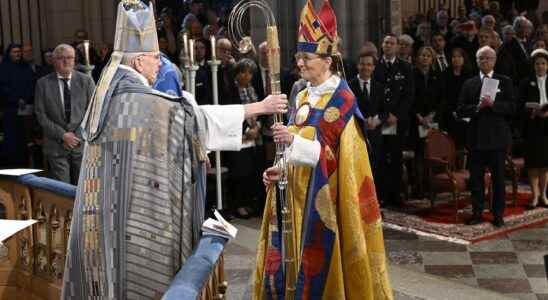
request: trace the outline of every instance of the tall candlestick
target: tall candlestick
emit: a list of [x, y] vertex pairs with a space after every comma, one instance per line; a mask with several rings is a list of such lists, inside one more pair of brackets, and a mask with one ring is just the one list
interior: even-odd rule
[[[223, 208], [222, 192], [221, 167], [221, 159], [220, 152], [216, 150], [215, 155], [215, 162], [216, 160], [215, 167], [216, 178], [217, 196], [217, 209], [222, 210]], [[218, 68], [221, 63], [213, 56], [211, 61], [208, 62], [211, 68], [212, 78], [212, 88], [213, 104], [217, 105], [219, 103], [218, 86], [218, 78], [217, 76], [218, 72]]]
[[216, 61], [216, 43], [215, 36], [213, 35], [211, 35], [210, 39], [211, 43], [212, 57], [212, 61]]
[[190, 66], [193, 66], [194, 64], [194, 41], [195, 40], [191, 39], [189, 41], [189, 56]]
[[190, 58], [188, 56], [189, 54], [188, 50], [189, 52], [188, 37], [187, 33], [184, 33], [183, 36], [183, 42], [185, 58], [189, 59], [187, 58]]
[[89, 66], [90, 64], [89, 47], [90, 43], [89, 40], [85, 40], [83, 41], [84, 55], [84, 59], [86, 66]]

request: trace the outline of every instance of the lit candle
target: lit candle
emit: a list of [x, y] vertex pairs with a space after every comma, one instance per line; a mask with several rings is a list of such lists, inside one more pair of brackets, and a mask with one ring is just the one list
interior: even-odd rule
[[187, 33], [184, 33], [183, 35], [184, 53], [186, 58], [188, 59], [189, 51], [188, 46], [189, 48], [188, 41], [188, 37]]
[[211, 35], [210, 39], [211, 43], [212, 55], [212, 61], [216, 61], [216, 45], [215, 36], [213, 35]]
[[189, 48], [190, 52], [189, 53], [190, 62], [190, 66], [193, 66], [194, 64], [194, 40], [192, 39], [190, 39], [189, 44]]
[[90, 65], [89, 48], [90, 43], [89, 40], [84, 40], [83, 44], [84, 50], [84, 57], [85, 63], [88, 67]]

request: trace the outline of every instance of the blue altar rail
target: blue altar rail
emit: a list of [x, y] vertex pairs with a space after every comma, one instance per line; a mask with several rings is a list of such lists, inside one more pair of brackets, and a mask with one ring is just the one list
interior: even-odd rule
[[[226, 244], [227, 240], [223, 238], [210, 236], [203, 236], [193, 254], [187, 260], [172, 282], [169, 288], [161, 300], [197, 300], [204, 289], [213, 272]], [[213, 291], [214, 295], [218, 291]]]
[[37, 176], [30, 174], [26, 175], [22, 175], [17, 178], [17, 182], [33, 188], [37, 188], [49, 191], [60, 195], [69, 198], [75, 198], [76, 194], [76, 186], [59, 181], [53, 179], [42, 177]]
[[[172, 281], [162, 300], [194, 300], [198, 299], [205, 293], [212, 277], [217, 277], [215, 272], [227, 241], [226, 239], [214, 236], [203, 236], [200, 240], [198, 245], [191, 256], [187, 258], [185, 263]], [[70, 198], [74, 198], [76, 194], [76, 186], [51, 179], [30, 174], [17, 177], [16, 181], [32, 188], [36, 188], [45, 190]], [[210, 294], [212, 299], [217, 296], [219, 287], [218, 280], [214, 280], [215, 283], [211, 288]]]

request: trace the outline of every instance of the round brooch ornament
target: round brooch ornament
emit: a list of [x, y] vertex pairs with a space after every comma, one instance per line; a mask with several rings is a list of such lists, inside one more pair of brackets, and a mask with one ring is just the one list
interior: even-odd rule
[[303, 125], [308, 119], [310, 114], [311, 108], [309, 103], [304, 103], [304, 104], [300, 106], [296, 113], [295, 118], [295, 124], [298, 126], [303, 126]]
[[340, 118], [340, 112], [338, 108], [334, 107], [328, 107], [324, 112], [323, 117], [326, 122], [331, 123], [335, 122], [336, 121]]
[[531, 86], [535, 87], [537, 84], [536, 82], [532, 81], [530, 83]]

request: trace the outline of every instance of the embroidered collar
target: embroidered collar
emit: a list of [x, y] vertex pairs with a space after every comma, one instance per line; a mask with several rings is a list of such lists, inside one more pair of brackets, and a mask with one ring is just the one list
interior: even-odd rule
[[312, 86], [310, 82], [307, 83], [308, 93], [309, 91], [309, 96], [315, 97], [319, 97], [327, 93], [331, 93], [335, 91], [339, 85], [341, 80], [338, 76], [334, 75], [333, 74], [330, 78], [321, 84], [317, 86]]

